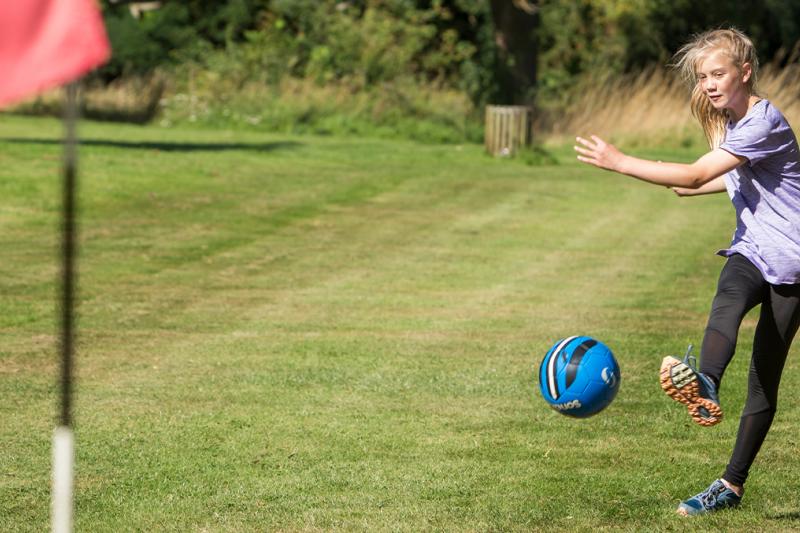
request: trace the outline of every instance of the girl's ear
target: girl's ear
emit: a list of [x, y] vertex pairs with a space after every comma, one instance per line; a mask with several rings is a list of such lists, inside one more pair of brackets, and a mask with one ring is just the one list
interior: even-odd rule
[[752, 75], [752, 65], [748, 62], [743, 63], [741, 68], [742, 82], [747, 84]]

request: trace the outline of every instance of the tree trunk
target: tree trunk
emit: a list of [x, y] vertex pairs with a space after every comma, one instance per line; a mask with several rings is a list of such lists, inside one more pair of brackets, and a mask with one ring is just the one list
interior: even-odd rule
[[494, 34], [499, 53], [499, 62], [496, 73], [499, 89], [497, 104], [514, 105], [523, 105], [530, 104], [536, 81], [537, 50], [536, 31], [539, 17], [536, 12], [536, 6], [525, 0], [491, 0], [491, 11], [494, 23]]

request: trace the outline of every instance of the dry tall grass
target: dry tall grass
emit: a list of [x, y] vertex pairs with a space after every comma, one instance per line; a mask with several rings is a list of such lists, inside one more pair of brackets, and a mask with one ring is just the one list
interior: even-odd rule
[[[159, 113], [159, 104], [166, 87], [166, 77], [159, 72], [147, 77], [130, 77], [119, 80], [107, 85], [81, 85], [82, 115], [91, 119], [137, 123], [148, 123]], [[63, 104], [65, 100], [63, 87], [45, 92], [11, 107], [8, 111], [17, 113], [61, 116]]]
[[[631, 145], [651, 145], [669, 141], [685, 144], [705, 142], [700, 127], [691, 115], [689, 104], [690, 90], [681, 81], [676, 72], [661, 68], [653, 68], [634, 76], [584, 80], [578, 85], [567, 112], [560, 114], [547, 114], [539, 118], [536, 128], [549, 144], [568, 142], [577, 134], [585, 135], [594, 134]], [[800, 65], [794, 63], [782, 68], [772, 64], [765, 65], [760, 74], [759, 93], [773, 103], [783, 112], [790, 124], [800, 126]]]
[[[84, 116], [90, 118], [145, 123], [160, 115], [162, 123], [205, 121], [218, 124], [237, 123], [283, 131], [345, 131], [348, 127], [342, 125], [353, 119], [389, 130], [401, 128], [407, 137], [417, 137], [420, 133], [406, 124], [429, 119], [453, 131], [455, 137], [463, 136], [465, 131], [479, 130], [474, 138], [480, 138], [478, 113], [464, 92], [436, 87], [424, 87], [407, 80], [368, 90], [345, 83], [320, 85], [311, 80], [286, 79], [276, 86], [253, 83], [237, 85], [210, 72], [194, 74], [188, 83], [182, 77], [160, 73], [148, 78], [126, 79], [104, 87], [87, 87], [84, 91]], [[574, 136], [596, 134], [629, 147], [675, 145], [705, 146], [704, 137], [689, 108], [689, 90], [680, 80], [676, 72], [663, 68], [652, 68], [635, 75], [576, 80], [574, 89], [566, 104], [537, 112], [534, 127], [535, 141], [553, 145], [571, 143]], [[759, 85], [761, 95], [771, 100], [795, 127], [800, 127], [800, 63], [793, 58], [785, 68], [772, 63], [762, 68]], [[63, 98], [62, 91], [55, 90], [18, 105], [10, 111], [37, 114], [59, 114]]]

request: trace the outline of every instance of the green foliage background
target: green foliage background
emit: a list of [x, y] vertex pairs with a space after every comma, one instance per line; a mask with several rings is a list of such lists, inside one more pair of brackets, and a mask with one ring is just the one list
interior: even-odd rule
[[[300, 80], [312, 87], [342, 88], [351, 94], [363, 94], [370, 103], [359, 108], [359, 113], [310, 108], [270, 114], [278, 121], [260, 115], [263, 126], [302, 130], [304, 124], [314, 131], [361, 130], [357, 123], [388, 126], [398, 115], [435, 124], [436, 140], [460, 140], [479, 137], [480, 112], [486, 103], [505, 103], [501, 95], [509, 93], [498, 73], [510, 59], [501, 50], [502, 37], [492, 18], [492, 2], [477, 0], [240, 0], [165, 2], [162, 8], [134, 18], [127, 6], [104, 1], [104, 12], [114, 53], [111, 61], [95, 75], [103, 84], [126, 77], [147, 75], [157, 69], [169, 75], [176, 93], [191, 92], [206, 103], [206, 112], [173, 113], [173, 117], [218, 121], [221, 116], [252, 115], [253, 101], [281, 109], [281, 83]], [[704, 4], [687, 0], [542, 0], [529, 3], [537, 9], [537, 18], [529, 29], [535, 36], [537, 61], [536, 87], [516, 87], [517, 93], [529, 95], [532, 105], [557, 112], [567, 108], [581, 78], [633, 73], [653, 64], [665, 65], [678, 47], [694, 33], [717, 26], [736, 26], [753, 36], [763, 61], [786, 57], [800, 37], [800, 2], [793, 0], [722, 1]], [[438, 118], [435, 111], [386, 100], [385, 91], [403, 92], [411, 100], [441, 91], [464, 98], [456, 106], [433, 104], [428, 108], [443, 107]], [[339, 116], [340, 127], [319, 126], [333, 115]], [[462, 114], [457, 121], [444, 118]]]

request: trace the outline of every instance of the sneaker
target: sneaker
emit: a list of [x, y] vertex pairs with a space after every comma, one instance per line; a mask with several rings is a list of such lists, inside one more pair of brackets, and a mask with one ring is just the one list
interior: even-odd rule
[[696, 369], [696, 358], [690, 354], [693, 346], [689, 345], [686, 355], [682, 361], [672, 356], [668, 356], [663, 359], [660, 371], [660, 383], [663, 390], [674, 400], [686, 405], [689, 413], [693, 421], [703, 426], [711, 426], [721, 422], [723, 414], [719, 401], [716, 386], [710, 378]]
[[682, 502], [677, 509], [677, 513], [683, 516], [689, 516], [703, 514], [727, 508], [739, 506], [742, 498], [726, 486], [721, 479], [717, 479], [704, 491]]

